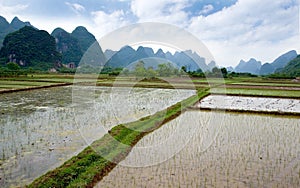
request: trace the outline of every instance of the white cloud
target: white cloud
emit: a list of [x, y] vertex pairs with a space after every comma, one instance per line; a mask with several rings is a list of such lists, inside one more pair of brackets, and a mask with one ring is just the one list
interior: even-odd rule
[[14, 17], [19, 15], [19, 13], [25, 10], [28, 6], [28, 5], [19, 4], [11, 6], [4, 5], [4, 3], [0, 2], [1, 17], [2, 16], [9, 20], [8, 21], [13, 19]]
[[[42, 16], [38, 16], [31, 11], [30, 3], [19, 4], [14, 1], [8, 1], [11, 3], [4, 3], [0, 0], [0, 5], [1, 15], [10, 20], [15, 16], [19, 16], [20, 20], [29, 21], [39, 29], [46, 29], [50, 32], [57, 26], [64, 28], [68, 31], [72, 31], [76, 26], [81, 25], [85, 26], [98, 38], [106, 34], [111, 31], [135, 22], [133, 16], [137, 17], [137, 22], [161, 22], [176, 25], [189, 31], [203, 41], [209, 48], [219, 64], [226, 65], [234, 65], [238, 63], [240, 59], [248, 59], [253, 57], [264, 62], [273, 60], [281, 54], [292, 49], [296, 49], [300, 54], [299, 19], [299, 5], [297, 0], [239, 0], [236, 4], [215, 13], [211, 14], [217, 7], [217, 5], [204, 4], [202, 9], [193, 7], [194, 0], [162, 0], [158, 1], [140, 0], [131, 0], [129, 10], [125, 6], [123, 10], [118, 7], [106, 7], [105, 11], [95, 11], [89, 14], [89, 2], [83, 5], [76, 3], [70, 3], [72, 0], [60, 1], [64, 8], [68, 7], [75, 12], [78, 16], [70, 16], [66, 15], [65, 17], [48, 19]], [[192, 7], [192, 14], [187, 11], [187, 7]], [[200, 16], [190, 17], [198, 13]], [[70, 14], [67, 10], [65, 14]], [[81, 16], [82, 12], [86, 15]]]
[[103, 11], [96, 11], [91, 13], [93, 18], [94, 25], [94, 33], [96, 36], [98, 38], [112, 31], [128, 24], [129, 24], [129, 21], [125, 19], [126, 16], [123, 10], [118, 10], [116, 11], [115, 11], [110, 14], [106, 13]]
[[188, 30], [195, 34], [207, 44], [220, 64], [237, 64], [239, 60], [237, 59], [253, 57], [263, 61], [269, 61], [280, 54], [285, 52], [290, 49], [299, 49], [299, 21], [299, 9], [295, 0], [279, 0], [275, 1], [271, 0], [266, 0], [262, 1], [258, 0], [239, 0], [236, 4], [206, 17], [202, 16], [194, 17], [191, 20]]
[[225, 66], [225, 67], [230, 66], [236, 66], [242, 58], [244, 60], [249, 60], [250, 58], [254, 58], [261, 61], [264, 63], [268, 62], [272, 62], [280, 55], [291, 50], [296, 50], [300, 52], [299, 44], [299, 40], [300, 40], [299, 36], [294, 36], [284, 40], [283, 40], [275, 44], [269, 41], [258, 41], [254, 43], [250, 43], [242, 46], [235, 43], [230, 42], [226, 41], [204, 41], [205, 44], [209, 49], [213, 55], [218, 65]]
[[203, 15], [204, 13], [204, 15], [209, 13], [214, 10], [214, 9], [213, 5], [209, 4], [207, 5], [205, 5], [202, 10], [201, 10], [199, 14]]
[[188, 23], [188, 13], [183, 10], [188, 4], [190, 2], [187, 0], [163, 0], [159, 1], [139, 0], [132, 0], [131, 5], [131, 10], [135, 16], [137, 16], [139, 22], [144, 22], [148, 21], [155, 22], [160, 22], [178, 25], [178, 26], [185, 27]]
[[68, 17], [64, 18], [64, 17], [57, 18], [53, 18], [49, 17], [46, 21], [44, 17], [40, 18], [36, 16], [29, 17], [31, 16], [23, 16], [21, 20], [30, 20], [30, 23], [34, 26], [40, 29], [42, 29], [48, 31], [48, 33], [51, 33], [55, 28], [60, 27], [67, 31], [67, 32], [71, 32], [78, 26], [84, 26], [88, 28], [89, 29], [91, 28], [89, 22], [83, 18], [77, 17]]
[[77, 3], [73, 3], [65, 2], [66, 5], [71, 8], [71, 10], [77, 14], [78, 15], [85, 11], [86, 10], [85, 7]]

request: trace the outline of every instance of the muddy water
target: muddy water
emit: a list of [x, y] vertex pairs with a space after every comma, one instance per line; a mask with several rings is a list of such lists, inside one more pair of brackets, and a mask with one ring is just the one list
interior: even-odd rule
[[[180, 119], [175, 119], [142, 139], [136, 146], [125, 160], [108, 174], [96, 187], [300, 187], [300, 119], [296, 117], [271, 116], [261, 115], [228, 113], [214, 112], [188, 111], [180, 116]], [[172, 158], [168, 154], [172, 148], [184, 146], [179, 152], [174, 152]], [[176, 134], [176, 130], [181, 130], [181, 137], [172, 137], [172, 134]], [[151, 147], [158, 148], [158, 152], [152, 155], [153, 150], [144, 150]], [[163, 147], [164, 143], [171, 147]], [[188, 140], [187, 144], [184, 140]]]
[[[23, 186], [27, 184], [37, 177], [61, 164], [72, 156], [79, 152], [91, 142], [101, 137], [112, 127], [122, 122], [126, 122], [133, 121], [167, 107], [196, 93], [190, 90], [175, 90], [126, 88], [86, 87], [80, 88], [80, 92], [76, 92], [70, 85], [69, 87], [62, 87], [6, 94], [0, 94], [0, 187], [8, 187]], [[87, 93], [93, 93], [93, 99]]]
[[300, 99], [275, 98], [257, 97], [234, 96], [212, 95], [210, 95], [199, 102], [196, 106], [196, 107], [216, 109], [221, 109], [240, 110], [253, 111], [274, 112], [284, 112], [299, 113], [300, 115]]

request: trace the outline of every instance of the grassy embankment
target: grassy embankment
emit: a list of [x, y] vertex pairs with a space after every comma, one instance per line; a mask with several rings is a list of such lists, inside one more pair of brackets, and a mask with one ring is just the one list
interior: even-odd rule
[[[145, 135], [157, 129], [165, 123], [180, 115], [186, 109], [194, 104], [200, 99], [208, 95], [207, 89], [197, 92], [199, 93], [162, 111], [157, 112], [153, 115], [145, 117], [137, 121], [119, 125], [111, 129], [108, 134], [93, 143], [76, 156], [67, 161], [61, 166], [49, 172], [32, 182], [28, 187], [91, 187], [100, 180], [116, 166], [116, 162], [123, 160], [128, 154], [133, 146]], [[99, 152], [105, 154], [105, 159], [97, 153]], [[114, 163], [106, 159], [106, 158], [113, 159]], [[131, 147], [124, 147], [124, 144]], [[114, 140], [120, 141], [118, 143]]]

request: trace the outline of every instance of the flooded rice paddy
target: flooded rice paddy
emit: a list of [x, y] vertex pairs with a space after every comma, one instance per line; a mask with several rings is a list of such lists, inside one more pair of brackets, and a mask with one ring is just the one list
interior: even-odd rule
[[[146, 136], [134, 147], [127, 158], [108, 174], [96, 187], [300, 187], [300, 119], [296, 116], [284, 116], [212, 112], [196, 110], [190, 110]], [[109, 129], [118, 124], [133, 121], [145, 116], [152, 114], [194, 94], [192, 90], [176, 90], [133, 88], [82, 87], [78, 90], [70, 86], [6, 94], [0, 95], [0, 187], [9, 187], [24, 186], [37, 177], [61, 164], [72, 156], [78, 153], [90, 143], [104, 135]], [[199, 103], [197, 107], [228, 109], [240, 109], [254, 111], [279, 111], [300, 112], [299, 100], [289, 99], [258, 98], [223, 96], [212, 96], [207, 97]]]
[[[133, 149], [126, 159], [109, 173], [96, 187], [215, 187], [300, 187], [300, 121], [299, 117], [291, 117], [268, 115], [246, 114], [201, 111], [197, 110], [184, 112], [181, 116], [166, 124], [159, 129], [144, 137]], [[153, 155], [150, 150], [144, 150], [153, 146], [160, 149], [156, 152], [162, 155]], [[174, 137], [171, 135], [176, 133], [176, 130], [181, 130], [181, 137]], [[184, 146], [179, 152], [174, 152], [173, 148]], [[164, 143], [168, 143], [169, 147], [163, 147]], [[140, 166], [134, 166], [137, 162]], [[170, 157], [170, 152], [174, 154]]]
[[277, 98], [263, 97], [257, 97], [235, 96], [214, 95], [210, 95], [205, 98], [199, 102], [196, 106], [196, 107], [201, 108], [220, 109], [241, 110], [247, 111], [278, 112], [284, 112], [299, 113], [300, 116], [300, 99]]
[[133, 121], [145, 116], [152, 114], [188, 97], [196, 93], [191, 90], [179, 90], [128, 88], [87, 87], [81, 87], [78, 92], [73, 87], [69, 86], [5, 94], [0, 95], [0, 183], [1, 187], [9, 187], [24, 186], [29, 183], [35, 178], [60, 165], [72, 156], [78, 153], [90, 143], [104, 135], [109, 129], [118, 124]]

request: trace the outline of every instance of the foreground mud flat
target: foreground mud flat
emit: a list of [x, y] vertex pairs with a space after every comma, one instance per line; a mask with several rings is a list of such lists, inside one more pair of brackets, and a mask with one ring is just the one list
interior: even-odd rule
[[299, 113], [300, 116], [300, 99], [275, 98], [265, 97], [257, 97], [235, 96], [214, 95], [210, 95], [205, 98], [198, 103], [195, 107], [198, 108], [220, 109], [239, 110], [247, 111], [262, 112], [278, 112]]
[[[300, 187], [300, 136], [299, 118], [295, 117], [283, 117], [277, 116], [229, 113], [202, 111], [197, 111], [188, 111], [181, 115], [179, 119], [175, 119], [165, 125], [152, 133], [144, 137], [133, 149], [129, 156], [102, 180], [96, 187]], [[181, 131], [181, 137], [176, 136], [176, 130]], [[144, 148], [158, 148], [155, 150], [148, 150]], [[164, 146], [167, 142], [168, 148]]]

